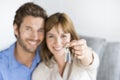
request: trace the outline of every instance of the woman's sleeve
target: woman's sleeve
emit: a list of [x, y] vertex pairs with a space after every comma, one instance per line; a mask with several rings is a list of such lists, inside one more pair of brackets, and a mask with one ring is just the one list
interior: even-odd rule
[[100, 61], [99, 63], [99, 58], [97, 54], [94, 52], [93, 53], [93, 58], [94, 58], [92, 63], [90, 65], [86, 66], [81, 64], [79, 60], [77, 60], [77, 62], [79, 65], [77, 66], [80, 66], [82, 68], [88, 73], [90, 80], [96, 80], [97, 72], [99, 65]]
[[87, 65], [82, 65], [80, 60], [78, 59], [75, 60], [75, 63], [77, 63], [77, 65], [83, 68], [90, 69], [97, 69], [99, 66], [99, 62], [100, 64], [99, 59], [99, 58], [97, 54], [93, 51], [92, 50], [93, 60], [91, 64], [86, 66]]

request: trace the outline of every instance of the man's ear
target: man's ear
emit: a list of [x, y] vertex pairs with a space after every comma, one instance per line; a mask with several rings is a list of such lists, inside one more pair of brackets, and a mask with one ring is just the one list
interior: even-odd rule
[[14, 29], [14, 33], [17, 37], [18, 36], [19, 30], [18, 31], [18, 26], [15, 24], [13, 25]]

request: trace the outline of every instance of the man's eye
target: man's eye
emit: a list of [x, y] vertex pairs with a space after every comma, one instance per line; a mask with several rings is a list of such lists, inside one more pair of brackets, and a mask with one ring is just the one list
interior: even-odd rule
[[29, 27], [27, 27], [26, 30], [31, 30], [31, 28]]

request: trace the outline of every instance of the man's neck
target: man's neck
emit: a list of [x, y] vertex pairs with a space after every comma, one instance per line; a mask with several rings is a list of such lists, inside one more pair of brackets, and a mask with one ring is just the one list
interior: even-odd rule
[[32, 64], [32, 62], [35, 56], [35, 53], [30, 53], [24, 50], [20, 45], [16, 44], [15, 52], [14, 55], [17, 61], [26, 66], [30, 68]]

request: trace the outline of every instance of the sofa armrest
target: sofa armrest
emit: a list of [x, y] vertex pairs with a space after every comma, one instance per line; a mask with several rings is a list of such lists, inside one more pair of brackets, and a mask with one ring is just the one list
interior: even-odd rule
[[98, 72], [97, 80], [120, 80], [120, 43], [118, 42], [113, 42], [111, 43], [109, 42], [106, 47], [105, 52], [104, 51], [103, 56], [101, 60]]

